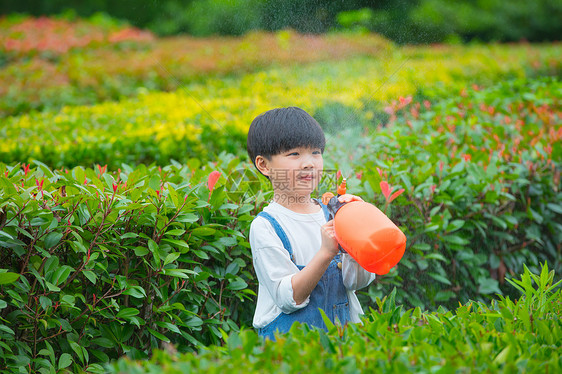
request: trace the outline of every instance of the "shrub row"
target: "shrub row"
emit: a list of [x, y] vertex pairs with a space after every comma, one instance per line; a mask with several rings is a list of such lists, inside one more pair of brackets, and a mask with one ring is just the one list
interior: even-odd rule
[[[111, 174], [103, 167], [92, 169], [75, 168], [69, 172], [52, 171], [39, 162], [33, 167], [1, 167], [0, 188], [0, 301], [0, 369], [18, 369], [48, 371], [51, 367], [62, 369], [73, 362], [85, 370], [102, 371], [98, 364], [126, 353], [134, 357], [143, 357], [161, 342], [173, 341], [185, 349], [202, 344], [218, 343], [222, 336], [219, 329], [227, 331], [249, 323], [253, 309], [254, 286], [247, 286], [255, 280], [248, 266], [250, 261], [246, 230], [259, 205], [257, 201], [228, 201], [223, 185], [215, 187], [217, 171], [206, 184], [206, 174], [195, 161], [189, 165], [174, 164], [164, 168], [140, 166]], [[240, 161], [234, 158], [232, 166]]]
[[343, 328], [328, 321], [329, 331], [310, 330], [302, 326], [295, 326], [286, 334], [279, 337], [276, 343], [262, 341], [254, 331], [243, 330], [230, 335], [223, 346], [208, 347], [195, 354], [178, 355], [172, 351], [155, 351], [150, 360], [136, 361], [124, 358], [106, 367], [109, 373], [194, 373], [203, 371], [211, 373], [259, 373], [304, 372], [313, 373], [338, 372], [353, 373], [376, 372], [393, 373], [416, 372], [522, 372], [535, 373], [556, 372], [562, 370], [562, 358], [559, 348], [562, 343], [562, 325], [560, 319], [562, 300], [559, 286], [561, 282], [554, 283], [554, 273], [545, 266], [536, 276], [526, 269], [520, 279], [511, 279], [510, 283], [524, 294], [518, 299], [502, 298], [489, 304], [473, 302], [458, 306], [454, 311], [423, 312], [418, 308], [405, 310], [395, 304], [396, 290], [378, 302], [377, 309], [371, 309], [363, 320], [363, 325], [349, 325]]
[[314, 114], [318, 113], [320, 122], [327, 127], [344, 128], [359, 122], [373, 127], [387, 120], [384, 105], [401, 96], [415, 95], [416, 99], [433, 98], [458, 92], [474, 83], [488, 85], [503, 79], [541, 74], [560, 74], [560, 60], [553, 57], [561, 48], [554, 45], [536, 47], [523, 45], [462, 48], [422, 48], [404, 49], [385, 58], [376, 59], [365, 57], [333, 62], [326, 62], [297, 67], [282, 67], [226, 79], [211, 79], [204, 83], [193, 83], [173, 93], [144, 93], [133, 99], [103, 103], [91, 106], [66, 107], [59, 111], [29, 114], [6, 119], [0, 129], [0, 137], [6, 140], [0, 144], [0, 163], [27, 162], [37, 159], [52, 167], [101, 164], [115, 169], [123, 162], [131, 164], [156, 162], [160, 165], [167, 165], [172, 158], [181, 162], [193, 157], [207, 161], [222, 150], [237, 154], [243, 154], [246, 133], [252, 118], [273, 107], [297, 105]]
[[206, 78], [253, 71], [277, 64], [289, 65], [326, 60], [336, 60], [361, 55], [381, 56], [393, 49], [392, 44], [376, 34], [358, 36], [341, 34], [324, 36], [302, 35], [288, 30], [275, 33], [254, 32], [239, 38], [216, 37], [203, 39], [186, 36], [156, 39], [147, 32], [112, 24], [106, 26], [98, 20], [67, 21], [62, 19], [38, 18], [10, 18], [0, 20], [0, 117], [15, 115], [35, 110], [53, 109], [65, 105], [89, 104], [137, 95], [139, 89], [160, 90], [176, 90], [191, 82], [198, 82]]
[[416, 42], [421, 43], [441, 42], [447, 39], [517, 41], [523, 39], [532, 41], [559, 40], [562, 7], [559, 3], [547, 0], [538, 0], [532, 3], [522, 0], [513, 0], [507, 8], [500, 0], [488, 0], [484, 2], [462, 0], [452, 3], [442, 0], [405, 0], [397, 3], [391, 0], [380, 0], [375, 3], [362, 0], [349, 1], [342, 3], [324, 0], [305, 2], [290, 0], [267, 1], [263, 0], [241, 0], [234, 3], [226, 0], [162, 0], [157, 3], [144, 2], [141, 8], [132, 0], [123, 0], [119, 2], [78, 3], [74, 1], [62, 0], [47, 3], [37, 0], [29, 0], [23, 3], [13, 2], [0, 5], [0, 13], [25, 12], [38, 15], [45, 14], [56, 14], [62, 11], [87, 17], [101, 11], [121, 19], [125, 19], [139, 27], [148, 28], [157, 33], [166, 35], [184, 32], [197, 35], [239, 35], [255, 29], [272, 30], [292, 28], [302, 32], [327, 32], [335, 27], [361, 30], [370, 29], [381, 33], [397, 42], [406, 43]]
[[[91, 371], [102, 371], [98, 364], [126, 353], [133, 357], [145, 357], [163, 342], [176, 343], [181, 351], [222, 341], [223, 334], [251, 324], [256, 286], [247, 240], [248, 225], [271, 195], [270, 186], [237, 157], [223, 152], [213, 163], [203, 164], [196, 158], [162, 167], [142, 165], [107, 171], [107, 166], [53, 170], [41, 163], [0, 165], [0, 264], [1, 367], [51, 370], [50, 366], [65, 367], [72, 362]], [[547, 260], [556, 271], [560, 271], [562, 197], [560, 177], [560, 97], [561, 83], [553, 79], [507, 82], [488, 89], [470, 88], [457, 97], [433, 103], [415, 103], [408, 96], [387, 106], [385, 125], [371, 133], [358, 127], [329, 136], [325, 168], [339, 171], [348, 178], [349, 191], [379, 206], [404, 230], [408, 238], [407, 253], [399, 265], [360, 294], [364, 306], [372, 306], [395, 286], [397, 302], [411, 307], [452, 309], [458, 301], [484, 301], [496, 293], [509, 292], [503, 278], [521, 271], [524, 264], [535, 273], [541, 261]], [[63, 361], [53, 361], [53, 352], [65, 353]], [[319, 193], [334, 187], [329, 180], [322, 184]], [[391, 193], [403, 188], [404, 192], [391, 203]]]
[[8, 61], [36, 56], [51, 59], [69, 52], [72, 49], [103, 45], [107, 46], [122, 42], [146, 42], [154, 40], [154, 36], [149, 32], [121, 25], [112, 20], [102, 16], [94, 17], [90, 20], [79, 20], [73, 21], [44, 17], [35, 18], [18, 16], [0, 18], [0, 50]]
[[[400, 287], [400, 302], [417, 306], [454, 305], [452, 301], [481, 297], [505, 291], [504, 276], [521, 271], [523, 263], [535, 270], [539, 262], [547, 259], [557, 271], [561, 271], [562, 230], [562, 185], [560, 177], [562, 129], [559, 125], [561, 117], [561, 84], [558, 80], [543, 79], [531, 81], [519, 80], [505, 82], [488, 89], [476, 87], [462, 91], [461, 95], [436, 102], [413, 103], [407, 98], [388, 105], [389, 124], [367, 136], [356, 136], [355, 141], [333, 151], [335, 169], [348, 176], [349, 189], [385, 208], [392, 192], [404, 189], [404, 193], [389, 206], [387, 211], [408, 235], [408, 251], [395, 273], [382, 279], [369, 289], [371, 297], [384, 295], [390, 283]], [[381, 198], [380, 192], [384, 181], [391, 185], [386, 198]], [[342, 135], [331, 141], [346, 143]]]

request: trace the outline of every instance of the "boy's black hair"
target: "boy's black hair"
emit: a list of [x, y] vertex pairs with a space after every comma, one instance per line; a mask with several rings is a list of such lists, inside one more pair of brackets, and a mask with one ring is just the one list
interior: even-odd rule
[[255, 160], [258, 154], [268, 159], [274, 156], [294, 148], [301, 147], [320, 148], [324, 153], [325, 143], [325, 138], [324, 133], [321, 127], [315, 119], [302, 109], [297, 107], [288, 107], [286, 108], [279, 108], [270, 110], [259, 115], [253, 120], [250, 126], [247, 139], [247, 150], [250, 158], [255, 165]]

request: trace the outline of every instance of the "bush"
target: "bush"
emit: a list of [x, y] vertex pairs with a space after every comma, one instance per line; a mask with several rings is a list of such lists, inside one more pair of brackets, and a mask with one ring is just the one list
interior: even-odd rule
[[[255, 116], [273, 107], [297, 105], [312, 113], [318, 112], [324, 121], [341, 120], [340, 126], [347, 126], [352, 118], [345, 118], [350, 111], [372, 123], [367, 117], [384, 120], [383, 107], [400, 96], [417, 95], [432, 98], [449, 95], [473, 84], [490, 85], [502, 79], [549, 74], [559, 74], [561, 64], [554, 56], [561, 51], [559, 46], [537, 46], [477, 46], [470, 48], [414, 48], [387, 54], [388, 58], [375, 59], [364, 57], [299, 66], [272, 68], [238, 77], [208, 79], [204, 84], [200, 82], [187, 85], [173, 93], [152, 92], [141, 90], [136, 98], [87, 106], [66, 107], [59, 111], [54, 110], [6, 119], [0, 129], [0, 137], [6, 140], [0, 143], [0, 163], [27, 162], [37, 159], [52, 167], [73, 167], [79, 165], [108, 164], [113, 171], [123, 162], [130, 164], [155, 162], [163, 166], [173, 159], [182, 162], [192, 157], [207, 161], [223, 150], [240, 155], [245, 154], [245, 139], [249, 125]], [[106, 82], [98, 89], [112, 91], [112, 80], [99, 76], [100, 80]], [[293, 33], [279, 34], [280, 44], [287, 39], [298, 40]], [[37, 86], [33, 93], [41, 92]], [[114, 86], [120, 86], [117, 78]]]
[[520, 372], [541, 373], [562, 370], [562, 358], [558, 349], [562, 343], [562, 331], [560, 320], [562, 301], [559, 281], [555, 283], [553, 271], [549, 272], [546, 263], [536, 275], [525, 268], [520, 279], [510, 279], [511, 283], [524, 294], [517, 300], [502, 298], [489, 304], [472, 302], [459, 306], [453, 311], [423, 312], [418, 308], [405, 310], [395, 304], [395, 290], [378, 302], [377, 309], [371, 309], [363, 320], [363, 325], [353, 324], [343, 327], [327, 322], [330, 331], [310, 330], [302, 326], [294, 326], [289, 333], [279, 336], [276, 343], [262, 341], [255, 332], [246, 330], [230, 334], [224, 345], [205, 348], [194, 354], [179, 355], [163, 351], [156, 351], [150, 360], [136, 361], [124, 358], [107, 366], [108, 373], [172, 373], [204, 371], [242, 373], [272, 372], [293, 372], [324, 373], [328, 371], [352, 373], [373, 372], [424, 372], [428, 371], [459, 372], [478, 370], [486, 372]]
[[260, 25], [260, 20], [259, 15], [263, 1], [257, 0], [247, 0], [234, 2], [226, 0], [206, 0], [192, 2], [188, 8], [183, 11], [186, 17], [186, 28], [189, 33], [196, 36], [207, 36], [215, 34], [222, 35], [241, 35], [247, 33], [248, 31], [258, 29]]
[[[100, 166], [96, 170], [77, 167], [67, 172], [53, 171], [38, 162], [35, 167], [1, 167], [0, 186], [0, 263], [0, 370], [48, 372], [63, 369], [103, 372], [100, 364], [125, 354], [138, 358], [147, 357], [151, 350], [169, 341], [188, 350], [201, 345], [219, 344], [223, 331], [237, 330], [240, 324], [248, 325], [253, 311], [253, 275], [250, 269], [250, 253], [245, 233], [260, 203], [254, 199], [249, 202], [241, 198], [238, 203], [226, 200], [225, 183], [215, 187], [216, 179], [207, 179], [209, 167], [202, 169], [196, 160], [187, 165], [174, 164], [164, 168], [139, 166], [112, 173]], [[224, 162], [233, 168], [239, 160], [225, 156]]]
[[[389, 206], [387, 212], [408, 235], [408, 250], [396, 271], [385, 277], [368, 290], [370, 298], [381, 297], [391, 284], [400, 287], [399, 302], [415, 306], [454, 306], [457, 302], [477, 298], [483, 301], [487, 296], [506, 291], [504, 276], [521, 270], [523, 263], [536, 272], [540, 261], [548, 260], [556, 271], [561, 271], [560, 244], [562, 240], [562, 187], [559, 168], [562, 157], [561, 149], [555, 145], [562, 137], [561, 129], [555, 125], [560, 117], [559, 81], [538, 79], [533, 81], [518, 80], [506, 82], [487, 89], [475, 88], [463, 91], [458, 96], [436, 102], [413, 103], [410, 98], [402, 98], [385, 108], [390, 117], [386, 132], [381, 126], [369, 136], [358, 136], [354, 142], [332, 151], [335, 167], [348, 177], [349, 190], [380, 206]], [[405, 190], [401, 196], [389, 205], [389, 196], [382, 197], [382, 182], [388, 182], [392, 191]], [[345, 142], [343, 135], [329, 143]]]
[[[52, 170], [41, 163], [0, 165], [0, 240], [2, 269], [0, 273], [0, 314], [4, 367], [51, 368], [75, 362], [76, 367], [102, 370], [96, 364], [126, 353], [133, 357], [144, 357], [168, 339], [182, 351], [220, 342], [224, 333], [250, 325], [257, 285], [251, 267], [247, 236], [250, 221], [271, 196], [269, 184], [258, 178], [252, 166], [225, 152], [212, 165], [192, 159], [162, 167], [121, 166], [122, 170], [107, 171], [106, 167]], [[446, 311], [467, 300], [487, 301], [497, 294], [509, 295], [510, 289], [503, 279], [526, 268], [538, 274], [540, 263], [547, 260], [556, 271], [561, 271], [560, 248], [562, 241], [562, 186], [560, 176], [562, 130], [556, 125], [560, 114], [560, 82], [553, 79], [507, 81], [487, 89], [475, 87], [461, 91], [459, 96], [435, 102], [415, 103], [409, 96], [390, 103], [384, 110], [388, 117], [385, 123], [373, 122], [369, 128], [344, 130], [329, 136], [325, 165], [327, 170], [340, 170], [347, 180], [349, 191], [381, 207], [408, 235], [407, 252], [397, 267], [359, 294], [364, 306], [373, 306], [395, 286], [395, 300], [402, 305]], [[52, 352], [68, 354], [54, 363]], [[217, 185], [207, 176], [222, 173]], [[335, 187], [323, 183], [317, 194]]]
[[255, 71], [273, 65], [293, 65], [328, 60], [337, 60], [360, 55], [380, 56], [392, 50], [392, 44], [380, 36], [371, 34], [353, 38], [346, 35], [312, 36], [300, 34], [287, 30], [276, 33], [255, 32], [240, 38], [199, 38], [185, 37], [154, 39], [151, 34], [134, 28], [110, 24], [106, 25], [93, 17], [86, 20], [18, 17], [0, 18], [0, 117], [17, 115], [35, 110], [53, 110], [65, 105], [90, 104], [134, 96], [149, 90], [171, 91], [199, 82], [218, 77]]
[[562, 15], [562, 5], [548, 0], [529, 2], [522, 0], [512, 1], [507, 4], [501, 1], [493, 0], [476, 2], [467, 0], [451, 2], [443, 0], [424, 0], [389, 3], [385, 5], [341, 12], [337, 16], [339, 27], [347, 29], [365, 29], [379, 33], [400, 44], [414, 43], [418, 44], [437, 43], [462, 40], [467, 42], [472, 40], [483, 41], [510, 42], [524, 40], [536, 42], [558, 41], [562, 30], [559, 20]]

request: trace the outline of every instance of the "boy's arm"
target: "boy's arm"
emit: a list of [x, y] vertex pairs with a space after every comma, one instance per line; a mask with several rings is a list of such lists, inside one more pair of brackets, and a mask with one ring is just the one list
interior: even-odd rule
[[328, 267], [331, 261], [338, 252], [338, 248], [334, 231], [333, 221], [330, 221], [321, 227], [322, 244], [320, 249], [306, 266], [298, 273], [293, 276], [291, 281], [293, 290], [293, 297], [297, 305], [302, 304], [309, 296], [318, 283], [320, 279]]
[[253, 264], [260, 287], [266, 289], [272, 300], [284, 313], [291, 313], [308, 305], [307, 299], [298, 305], [295, 301], [293, 295], [292, 277], [299, 273], [299, 269], [291, 260], [289, 254], [285, 248], [269, 222], [262, 218], [257, 218], [251, 223], [250, 234], [250, 243], [252, 252]]

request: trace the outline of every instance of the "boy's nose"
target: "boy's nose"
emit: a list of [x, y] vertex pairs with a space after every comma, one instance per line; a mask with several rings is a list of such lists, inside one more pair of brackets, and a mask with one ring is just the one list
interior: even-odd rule
[[301, 168], [304, 169], [309, 169], [314, 167], [314, 162], [312, 157], [304, 157], [301, 164]]

